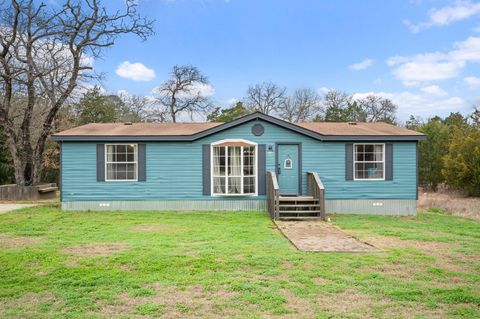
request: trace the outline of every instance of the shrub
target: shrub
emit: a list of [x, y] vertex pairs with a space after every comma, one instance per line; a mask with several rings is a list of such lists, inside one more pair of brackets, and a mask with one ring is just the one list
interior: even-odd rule
[[452, 134], [448, 148], [447, 154], [443, 157], [444, 167], [442, 170], [442, 174], [445, 178], [446, 183], [458, 189], [465, 190], [470, 196], [480, 196], [480, 131], [474, 130], [463, 132], [459, 129], [455, 129]]

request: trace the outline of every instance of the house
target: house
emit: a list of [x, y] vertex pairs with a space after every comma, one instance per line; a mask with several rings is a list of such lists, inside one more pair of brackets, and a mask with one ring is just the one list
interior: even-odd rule
[[357, 213], [399, 215], [415, 215], [417, 195], [417, 143], [425, 138], [424, 134], [384, 123], [291, 123], [257, 112], [226, 123], [121, 123], [89, 124], [54, 134], [52, 139], [61, 144], [61, 196], [62, 208], [68, 210], [268, 210], [273, 218], [287, 218], [320, 217], [326, 213]]

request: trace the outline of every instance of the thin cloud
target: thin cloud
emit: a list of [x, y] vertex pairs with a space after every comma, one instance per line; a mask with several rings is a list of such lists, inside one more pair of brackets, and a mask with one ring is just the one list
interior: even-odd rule
[[480, 14], [480, 3], [476, 3], [468, 0], [459, 0], [454, 2], [450, 5], [440, 8], [434, 8], [429, 11], [427, 21], [422, 22], [418, 23], [413, 23], [408, 20], [404, 20], [404, 24], [409, 28], [411, 32], [416, 33], [428, 28], [439, 26], [446, 26], [452, 23], [468, 19], [475, 16]]
[[408, 91], [401, 92], [371, 92], [357, 93], [352, 96], [355, 100], [360, 99], [372, 94], [389, 99], [399, 107], [397, 113], [400, 120], [405, 121], [412, 115], [428, 118], [434, 115], [446, 116], [451, 112], [461, 111], [462, 112], [467, 112], [471, 105], [458, 96], [449, 97], [441, 96], [434, 96], [424, 93], [415, 93]]
[[464, 78], [464, 81], [469, 87], [474, 88], [480, 87], [480, 77], [469, 76]]
[[427, 82], [446, 80], [457, 77], [468, 63], [480, 63], [480, 37], [469, 37], [466, 40], [454, 43], [452, 51], [444, 52], [430, 52], [419, 54], [412, 56], [393, 56], [386, 60], [387, 65], [391, 66], [394, 77], [402, 81], [404, 85], [409, 86], [420, 85]]
[[444, 96], [448, 95], [448, 92], [447, 92], [436, 85], [432, 85], [419, 89], [424, 93], [433, 96]]
[[364, 59], [364, 60], [358, 63], [350, 65], [349, 68], [349, 69], [357, 71], [364, 70], [368, 68], [374, 64], [374, 60], [370, 59]]
[[116, 74], [121, 77], [135, 81], [149, 81], [155, 78], [155, 71], [147, 67], [143, 64], [138, 62], [134, 63], [130, 63], [129, 61], [125, 61], [118, 65], [116, 70]]

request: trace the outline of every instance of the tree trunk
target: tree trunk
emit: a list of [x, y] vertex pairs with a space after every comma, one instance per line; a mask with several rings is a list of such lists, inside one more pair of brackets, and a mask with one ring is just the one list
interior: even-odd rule
[[6, 134], [8, 145], [12, 159], [14, 168], [15, 183], [20, 186], [25, 186], [25, 181], [24, 168], [25, 164], [21, 159], [19, 155], [17, 146], [14, 138], [8, 133], [6, 133]]
[[43, 158], [46, 139], [42, 139], [44, 140], [38, 142], [37, 148], [35, 154], [33, 158], [33, 166], [32, 179], [32, 183], [33, 185], [37, 185], [41, 183], [42, 182], [43, 164]]

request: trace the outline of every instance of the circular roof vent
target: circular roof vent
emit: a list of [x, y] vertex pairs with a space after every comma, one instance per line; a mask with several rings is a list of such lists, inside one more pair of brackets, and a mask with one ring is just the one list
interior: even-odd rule
[[259, 136], [263, 135], [264, 131], [264, 129], [263, 125], [259, 124], [254, 124], [256, 125], [253, 125], [251, 130], [253, 135], [258, 136]]

